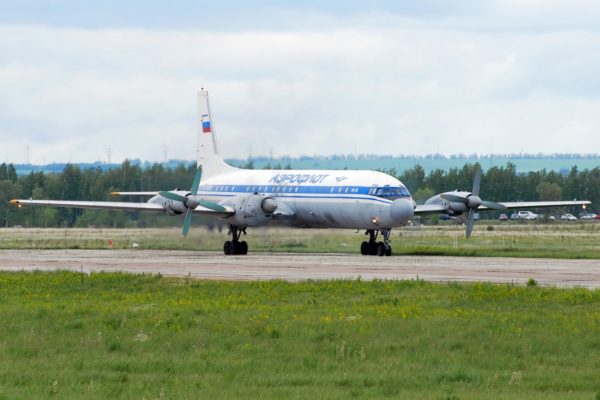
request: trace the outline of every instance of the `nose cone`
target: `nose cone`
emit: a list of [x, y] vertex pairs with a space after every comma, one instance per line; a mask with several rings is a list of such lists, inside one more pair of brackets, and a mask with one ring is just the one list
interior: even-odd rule
[[391, 218], [395, 226], [401, 226], [406, 224], [413, 217], [414, 213], [414, 206], [412, 201], [408, 199], [402, 198], [400, 199], [396, 199], [391, 205], [389, 210]]

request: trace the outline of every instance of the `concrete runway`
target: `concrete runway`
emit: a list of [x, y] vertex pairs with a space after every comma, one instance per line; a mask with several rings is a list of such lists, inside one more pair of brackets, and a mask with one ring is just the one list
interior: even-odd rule
[[451, 281], [462, 282], [485, 281], [523, 284], [530, 278], [534, 278], [542, 285], [565, 287], [578, 286], [592, 288], [600, 287], [600, 260], [565, 260], [506, 258], [413, 256], [379, 257], [342, 254], [316, 254], [262, 253], [243, 256], [225, 256], [221, 253], [213, 252], [139, 250], [0, 250], [0, 269], [13, 271], [24, 270], [66, 270], [90, 272], [95, 271], [121, 271], [133, 273], [160, 273], [166, 276], [189, 276], [200, 279], [239, 280], [257, 280], [280, 279], [288, 281], [334, 279], [413, 279], [418, 278], [433, 281], [447, 282]]

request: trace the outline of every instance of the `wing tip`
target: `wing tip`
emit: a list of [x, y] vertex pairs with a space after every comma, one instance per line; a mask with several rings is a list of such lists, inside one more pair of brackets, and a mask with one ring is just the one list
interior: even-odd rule
[[19, 208], [23, 207], [22, 206], [21, 202], [19, 202], [21, 201], [17, 199], [13, 199], [9, 201], [9, 203]]
[[114, 192], [110, 192], [110, 196], [120, 196], [120, 192], [116, 191], [112, 191]]

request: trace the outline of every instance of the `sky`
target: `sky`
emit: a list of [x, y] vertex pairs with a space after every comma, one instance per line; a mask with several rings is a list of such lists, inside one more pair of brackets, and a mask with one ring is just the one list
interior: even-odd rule
[[133, 160], [196, 159], [196, 93], [201, 87], [209, 90], [215, 131], [224, 157], [360, 154], [399, 155], [403, 154], [600, 153], [600, 2], [581, 0], [539, 0], [301, 1], [158, 1], [0, 0], [0, 161], [20, 163], [80, 162]]

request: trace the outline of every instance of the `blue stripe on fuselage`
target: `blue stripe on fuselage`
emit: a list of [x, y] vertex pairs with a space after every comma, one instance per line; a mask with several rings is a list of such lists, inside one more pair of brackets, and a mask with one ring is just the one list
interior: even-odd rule
[[275, 197], [296, 198], [315, 198], [338, 199], [355, 199], [368, 200], [385, 203], [390, 203], [390, 200], [371, 195], [369, 193], [374, 187], [348, 186], [333, 186], [275, 185], [217, 185], [202, 185], [199, 187], [198, 194], [209, 196], [213, 196], [232, 197], [241, 194], [248, 193], [246, 194], [259, 193]]
[[200, 185], [199, 191], [226, 193], [264, 193], [268, 194], [289, 193], [331, 194], [368, 194], [372, 187], [348, 186], [321, 186], [287, 185], [228, 185], [225, 184], [221, 185]]

